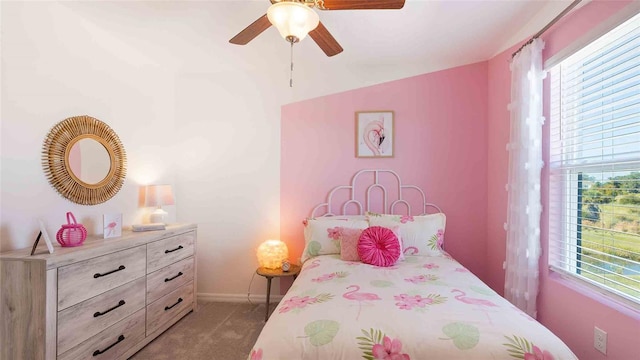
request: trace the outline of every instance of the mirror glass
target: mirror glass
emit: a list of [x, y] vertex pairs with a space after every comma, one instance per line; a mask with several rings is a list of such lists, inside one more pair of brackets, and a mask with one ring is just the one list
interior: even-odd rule
[[69, 153], [69, 163], [71, 170], [75, 176], [83, 182], [89, 184], [96, 184], [104, 180], [109, 173], [111, 165], [110, 157], [106, 148], [96, 140], [88, 138], [83, 138], [76, 142], [72, 147]]

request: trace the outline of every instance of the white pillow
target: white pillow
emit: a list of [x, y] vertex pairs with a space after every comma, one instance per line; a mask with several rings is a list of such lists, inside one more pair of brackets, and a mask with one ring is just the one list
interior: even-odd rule
[[336, 254], [340, 254], [340, 229], [345, 228], [360, 229], [364, 230], [370, 225], [366, 220], [356, 219], [352, 220], [347, 218], [339, 217], [333, 218], [329, 217], [325, 217], [320, 220], [315, 218], [305, 220], [304, 236], [305, 238], [305, 247], [301, 259], [301, 263], [311, 258], [319, 255]]
[[409, 216], [367, 213], [370, 226], [381, 226], [391, 228], [398, 226], [404, 255], [413, 255], [438, 256], [443, 254], [441, 246], [443, 242], [446, 222], [446, 216], [441, 213], [418, 216]]

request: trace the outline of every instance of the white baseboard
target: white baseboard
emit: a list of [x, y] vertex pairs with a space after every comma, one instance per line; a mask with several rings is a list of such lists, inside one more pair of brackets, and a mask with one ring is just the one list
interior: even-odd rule
[[[241, 303], [246, 303], [248, 302], [246, 294], [231, 294], [209, 293], [197, 293], [197, 300], [200, 301], [226, 302]], [[266, 295], [258, 294], [251, 294], [249, 297], [252, 303], [257, 304], [262, 304], [266, 302]], [[283, 299], [283, 295], [277, 294], [271, 294], [270, 299], [270, 303], [273, 304], [278, 302]]]

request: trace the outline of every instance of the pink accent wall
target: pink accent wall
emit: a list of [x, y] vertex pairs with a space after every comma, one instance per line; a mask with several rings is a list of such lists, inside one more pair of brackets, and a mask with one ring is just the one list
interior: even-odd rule
[[510, 99], [510, 85], [511, 75], [508, 62], [516, 47], [502, 53], [488, 61], [488, 74], [489, 78], [488, 87], [488, 183], [487, 195], [489, 200], [487, 204], [487, 254], [486, 269], [487, 277], [483, 280], [498, 293], [504, 296], [504, 280], [505, 274], [502, 266], [506, 255], [506, 234], [504, 228], [507, 216], [506, 206], [508, 194], [505, 189], [508, 179], [508, 169], [509, 155], [505, 148], [510, 136], [510, 115], [507, 109]]
[[[427, 200], [440, 206], [447, 215], [446, 246], [448, 251], [478, 276], [484, 277], [487, 188], [487, 101], [487, 63], [483, 62], [432, 73], [286, 105], [282, 108], [281, 197], [281, 239], [288, 244], [292, 259], [298, 259], [304, 247], [302, 219], [309, 216], [313, 206], [325, 201], [328, 192], [335, 186], [349, 184], [354, 173], [362, 169], [390, 169], [396, 171], [405, 183], [419, 186], [426, 191]], [[355, 158], [355, 112], [367, 110], [394, 110], [395, 143], [394, 159]]]
[[[538, 299], [538, 320], [561, 338], [582, 359], [638, 359], [637, 342], [640, 337], [640, 313], [608, 299], [594, 291], [577, 286], [549, 271], [547, 267], [548, 233], [548, 215], [546, 211], [548, 203], [548, 169], [544, 168], [542, 178], [542, 199], [544, 210], [541, 225], [543, 255], [540, 264], [540, 293]], [[500, 293], [504, 290], [504, 272], [501, 267], [505, 257], [505, 235], [502, 224], [506, 221], [507, 194], [504, 189], [507, 179], [508, 153], [504, 150], [509, 138], [509, 114], [507, 110], [510, 96], [510, 74], [508, 62], [514, 49], [510, 49], [488, 61], [489, 84], [488, 115], [488, 196], [490, 200], [487, 207], [487, 283]], [[630, 1], [593, 1], [563, 20], [543, 36], [546, 44], [543, 56], [547, 59], [558, 52], [592, 28], [623, 8]], [[593, 348], [594, 325], [608, 332], [608, 349], [606, 357]], [[543, 129], [546, 139], [543, 143], [543, 158], [549, 159], [549, 122], [547, 121]], [[549, 119], [548, 93], [549, 84], [548, 79], [545, 83], [545, 117]]]

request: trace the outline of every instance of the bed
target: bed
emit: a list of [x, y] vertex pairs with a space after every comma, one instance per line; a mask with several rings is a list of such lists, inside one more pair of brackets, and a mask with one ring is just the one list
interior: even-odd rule
[[[336, 187], [330, 192], [326, 202], [313, 209], [312, 216], [305, 223], [305, 247], [301, 272], [264, 327], [249, 356], [250, 360], [271, 359], [523, 359], [529, 360], [577, 359], [570, 349], [550, 331], [500, 296], [444, 251], [445, 215], [434, 205], [426, 203], [423, 191], [415, 186], [402, 184], [398, 175], [391, 170], [364, 170], [355, 174], [351, 185]], [[398, 235], [401, 255], [391, 264], [377, 266], [353, 259], [351, 237], [363, 237], [366, 231], [380, 226]], [[438, 211], [434, 214], [415, 216], [394, 214], [399, 206], [411, 213], [409, 202], [403, 196], [406, 189], [416, 192], [421, 200], [421, 214], [430, 206]], [[344, 216], [332, 213], [332, 203], [338, 190], [353, 194], [343, 204], [342, 211], [348, 206], [356, 206], [358, 216]], [[397, 199], [387, 207], [387, 189], [379, 181], [382, 174], [390, 174], [397, 179]], [[373, 184], [366, 187], [364, 204], [355, 198], [355, 182], [365, 174], [373, 174]], [[372, 190], [382, 194], [382, 206], [388, 214], [366, 212], [370, 207]], [[324, 209], [326, 217], [315, 216], [319, 209]]]

